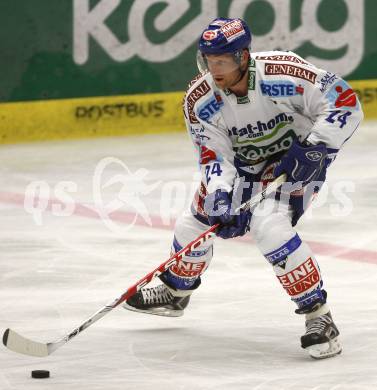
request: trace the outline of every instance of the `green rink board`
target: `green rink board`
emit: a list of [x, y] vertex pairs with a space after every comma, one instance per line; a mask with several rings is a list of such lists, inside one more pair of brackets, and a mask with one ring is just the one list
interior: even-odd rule
[[377, 79], [377, 1], [373, 0], [258, 0], [251, 1], [231, 0], [190, 0], [186, 1], [134, 0], [12, 0], [0, 2], [0, 51], [2, 58], [0, 62], [0, 102], [14, 102], [34, 100], [44, 100], [181, 91], [185, 89], [188, 81], [197, 73], [195, 61], [196, 41], [202, 29], [215, 16], [243, 17], [250, 25], [254, 35], [253, 50], [291, 49], [315, 64], [336, 72], [351, 80]]

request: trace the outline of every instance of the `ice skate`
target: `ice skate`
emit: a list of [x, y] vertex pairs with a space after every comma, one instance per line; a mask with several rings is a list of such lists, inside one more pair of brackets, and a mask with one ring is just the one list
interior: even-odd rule
[[339, 332], [332, 318], [330, 311], [327, 312], [327, 313], [314, 318], [308, 319], [306, 321], [306, 333], [301, 338], [301, 344], [302, 348], [306, 349], [312, 358], [319, 359], [329, 358], [341, 353], [342, 349], [340, 342], [338, 339]]
[[151, 288], [143, 288], [124, 303], [123, 307], [128, 310], [149, 314], [170, 317], [179, 317], [184, 314], [184, 310], [187, 306], [190, 299], [191, 291], [175, 290], [166, 286], [164, 283]]

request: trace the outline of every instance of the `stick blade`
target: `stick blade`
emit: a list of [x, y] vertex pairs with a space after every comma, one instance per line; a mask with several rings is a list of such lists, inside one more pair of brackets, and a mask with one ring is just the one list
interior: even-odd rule
[[3, 335], [3, 344], [9, 349], [15, 352], [23, 354], [30, 356], [39, 357], [44, 357], [49, 356], [48, 345], [43, 343], [33, 341], [24, 337], [20, 335], [16, 332], [8, 328]]

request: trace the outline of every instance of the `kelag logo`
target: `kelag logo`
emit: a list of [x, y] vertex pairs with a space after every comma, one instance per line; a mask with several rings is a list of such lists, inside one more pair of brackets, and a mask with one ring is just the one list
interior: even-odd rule
[[[252, 47], [253, 52], [283, 48], [288, 48], [294, 51], [301, 47], [304, 42], [315, 49], [304, 58], [325, 69], [331, 69], [341, 75], [346, 75], [355, 70], [362, 60], [364, 52], [364, 22], [365, 8], [364, 1], [343, 0], [343, 6], [329, 12], [322, 1], [303, 1], [298, 13], [295, 7], [296, 2], [280, 0], [266, 0], [262, 2], [242, 1], [231, 1], [226, 9], [218, 0], [189, 1], [133, 0], [128, 7], [124, 7], [121, 0], [73, 0], [73, 33], [74, 45], [73, 58], [76, 64], [85, 65], [94, 51], [90, 50], [90, 45], [94, 42], [115, 62], [125, 62], [137, 56], [148, 62], [162, 63], [171, 61], [182, 55], [197, 39], [198, 33], [215, 17], [219, 15], [235, 18], [245, 18], [249, 6], [253, 6], [257, 12], [255, 18], [263, 15], [263, 7], [255, 3], [267, 3], [274, 17], [264, 19], [265, 31], [254, 35]], [[154, 13], [161, 3], [165, 3], [158, 14]], [[252, 20], [246, 20], [254, 32]], [[152, 39], [156, 34], [160, 34], [164, 38]], [[187, 21], [187, 14], [196, 15]], [[292, 27], [292, 18], [296, 20], [295, 27]], [[116, 24], [115, 20], [121, 20], [122, 24]]]
[[259, 162], [280, 151], [289, 149], [296, 137], [294, 130], [290, 129], [288, 126], [293, 123], [293, 118], [283, 113], [278, 114], [278, 115], [266, 122], [258, 121], [254, 124], [247, 124], [245, 127], [238, 129], [235, 126], [228, 130], [228, 135], [232, 138], [233, 148], [237, 155], [243, 159], [250, 160], [253, 162]]
[[288, 150], [291, 146], [296, 136], [295, 132], [291, 129], [286, 132], [283, 136], [278, 139], [273, 140], [272, 142], [267, 145], [259, 145], [261, 146], [251, 144], [251, 143], [244, 146], [239, 147], [235, 146], [234, 149], [237, 155], [243, 159], [248, 160], [254, 163], [262, 161], [275, 154], [284, 150]]

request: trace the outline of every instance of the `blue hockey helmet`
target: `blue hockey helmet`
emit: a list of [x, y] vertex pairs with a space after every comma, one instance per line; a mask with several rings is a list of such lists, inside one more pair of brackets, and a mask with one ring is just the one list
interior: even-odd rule
[[215, 54], [235, 53], [240, 51], [243, 49], [249, 49], [251, 44], [252, 37], [248, 26], [242, 19], [238, 18], [230, 19], [232, 18], [215, 18], [203, 32], [198, 43], [198, 48], [202, 55], [211, 54]]

